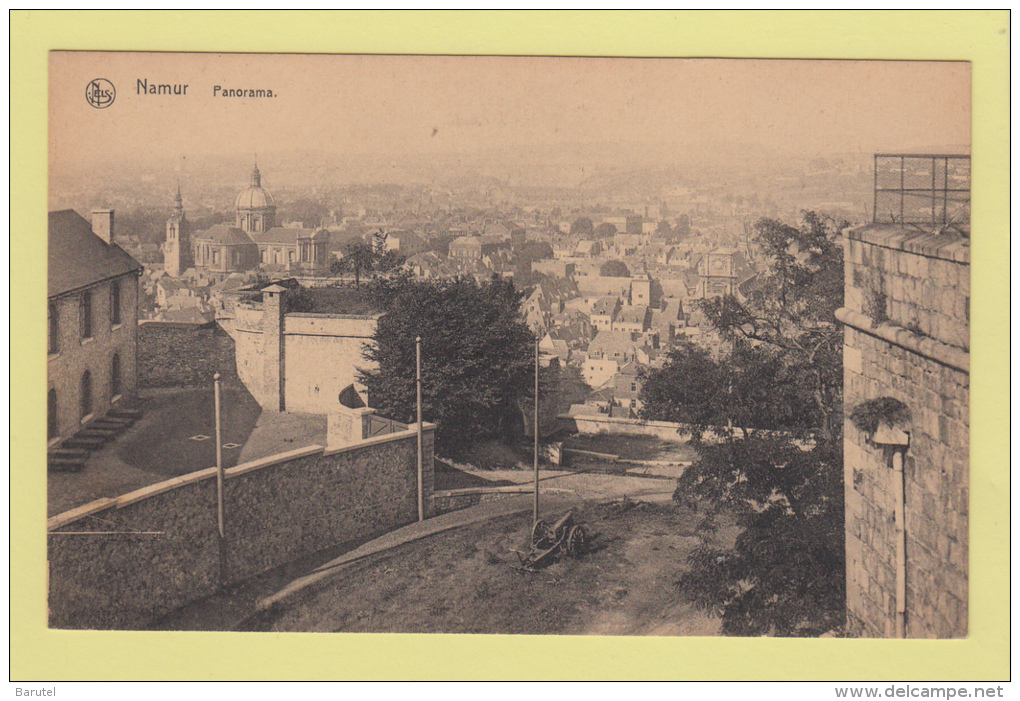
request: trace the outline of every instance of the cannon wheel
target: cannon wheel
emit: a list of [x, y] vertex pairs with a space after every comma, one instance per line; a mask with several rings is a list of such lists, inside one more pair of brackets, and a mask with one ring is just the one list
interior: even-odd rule
[[567, 554], [573, 557], [579, 557], [583, 554], [587, 540], [587, 533], [582, 525], [577, 525], [572, 527], [568, 533], [566, 543], [566, 548]]
[[555, 535], [548, 523], [543, 520], [538, 520], [533, 527], [531, 537], [531, 542], [533, 547], [549, 547], [555, 540]]

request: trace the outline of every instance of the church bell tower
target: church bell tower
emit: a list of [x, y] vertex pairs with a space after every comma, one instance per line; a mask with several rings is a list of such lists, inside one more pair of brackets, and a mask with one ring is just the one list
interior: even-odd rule
[[185, 216], [181, 192], [178, 184], [174, 208], [166, 223], [166, 240], [164, 244], [164, 269], [170, 277], [179, 277], [189, 268], [193, 265], [189, 226]]

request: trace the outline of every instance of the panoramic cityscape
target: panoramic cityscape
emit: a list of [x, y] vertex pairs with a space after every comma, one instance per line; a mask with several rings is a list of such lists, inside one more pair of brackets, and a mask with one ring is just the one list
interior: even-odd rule
[[55, 53], [50, 58], [48, 353], [48, 542], [50, 627], [81, 629], [932, 638], [964, 638], [968, 631], [970, 220], [970, 76], [968, 64], [924, 62]]

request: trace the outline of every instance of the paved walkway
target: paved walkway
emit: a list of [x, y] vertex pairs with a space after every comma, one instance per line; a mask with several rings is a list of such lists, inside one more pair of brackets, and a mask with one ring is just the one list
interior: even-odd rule
[[[529, 511], [533, 508], [531, 494], [495, 500], [438, 516], [397, 529], [371, 541], [319, 567], [311, 573], [292, 582], [278, 592], [259, 601], [256, 606], [256, 611], [266, 611], [304, 590], [334, 576], [347, 564], [441, 532], [510, 515]], [[540, 516], [557, 514], [585, 500], [603, 501], [627, 496], [649, 501], [669, 501], [675, 486], [672, 481], [625, 476], [560, 472], [544, 472], [540, 481]], [[493, 471], [484, 473], [492, 478], [525, 483], [523, 477], [530, 474], [522, 471]]]
[[263, 412], [259, 417], [239, 456], [238, 465], [273, 455], [313, 445], [326, 445], [327, 429], [327, 419], [326, 415], [291, 413]]

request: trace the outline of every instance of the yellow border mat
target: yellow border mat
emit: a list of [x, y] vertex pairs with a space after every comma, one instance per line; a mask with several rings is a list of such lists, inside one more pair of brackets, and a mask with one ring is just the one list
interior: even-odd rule
[[[1009, 677], [1009, 374], [1009, 12], [910, 12], [250, 12], [153, 12], [17, 11], [10, 14], [11, 64], [11, 399], [11, 680], [509, 679], [999, 680]], [[569, 55], [963, 60], [973, 63], [972, 401], [970, 635], [956, 641], [799, 640], [512, 636], [187, 633], [54, 631], [46, 628], [45, 491], [45, 327], [47, 172], [47, 52], [54, 49], [243, 52]]]

